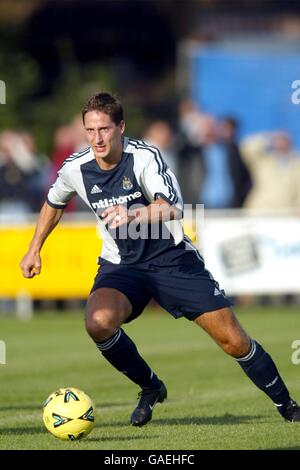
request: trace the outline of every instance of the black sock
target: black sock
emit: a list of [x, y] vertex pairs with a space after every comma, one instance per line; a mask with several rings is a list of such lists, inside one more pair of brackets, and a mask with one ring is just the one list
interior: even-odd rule
[[124, 374], [132, 381], [137, 384], [142, 388], [148, 388], [155, 389], [160, 388], [161, 382], [140, 355], [134, 343], [125, 333], [122, 329], [118, 329], [115, 334], [104, 342], [94, 341], [102, 354], [116, 369]]
[[264, 350], [260, 344], [253, 340], [251, 340], [251, 348], [249, 353], [244, 357], [237, 359], [237, 361], [247, 375], [257, 387], [267, 394], [277, 406], [283, 405], [289, 402], [290, 398], [289, 393], [271, 357]]

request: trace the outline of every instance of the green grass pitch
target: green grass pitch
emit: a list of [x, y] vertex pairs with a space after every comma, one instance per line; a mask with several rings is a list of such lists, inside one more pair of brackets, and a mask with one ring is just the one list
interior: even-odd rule
[[[60, 314], [41, 313], [28, 322], [22, 322], [13, 317], [1, 317], [0, 339], [5, 341], [7, 350], [7, 365], [0, 365], [0, 449], [77, 449], [130, 450], [259, 449], [300, 449], [300, 423], [287, 423], [282, 420], [270, 400], [251, 383], [233, 359], [225, 355], [200, 328], [184, 319], [176, 321], [166, 313], [155, 309], [150, 309], [138, 319], [124, 328], [135, 341], [139, 350], [167, 385], [169, 396], [167, 401], [156, 406], [152, 422], [142, 428], [135, 428], [129, 425], [129, 418], [136, 402], [138, 388], [124, 376], [114, 370], [102, 357], [85, 332], [82, 313], [76, 312]], [[294, 365], [291, 360], [293, 340], [300, 339], [300, 312], [294, 308], [279, 308], [237, 308], [237, 315], [251, 336], [260, 341], [273, 357], [294, 398], [300, 401], [300, 365]], [[72, 386], [82, 389], [92, 397], [97, 407], [96, 425], [91, 434], [82, 441], [72, 442], [59, 441], [44, 429], [41, 418], [43, 402], [51, 392], [58, 388]]]

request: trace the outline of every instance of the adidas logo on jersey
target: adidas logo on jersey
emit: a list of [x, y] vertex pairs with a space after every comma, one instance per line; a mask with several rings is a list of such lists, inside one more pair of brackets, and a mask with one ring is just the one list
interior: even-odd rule
[[100, 193], [103, 191], [96, 185], [94, 185], [90, 193], [93, 194]]

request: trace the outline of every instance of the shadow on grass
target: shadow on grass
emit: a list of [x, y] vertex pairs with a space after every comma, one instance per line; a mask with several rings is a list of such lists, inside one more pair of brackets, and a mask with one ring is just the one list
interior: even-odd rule
[[122, 436], [106, 437], [92, 438], [94, 437], [88, 438], [84, 441], [86, 442], [101, 442], [120, 441], [126, 441], [143, 440], [157, 438], [159, 438], [159, 436], [153, 435], [149, 436], [141, 435], [139, 436], [128, 436], [126, 437]]
[[3, 428], [6, 434], [15, 435], [20, 435], [24, 434], [28, 435], [37, 434], [44, 434], [45, 432], [44, 428], [36, 426], [37, 427], [25, 427], [7, 428]]
[[[184, 417], [178, 418], [174, 417], [170, 418], [158, 419], [153, 418], [151, 422], [151, 426], [172, 426], [176, 425], [180, 426], [185, 425], [233, 425], [263, 422], [267, 420], [267, 416], [259, 415], [245, 415], [241, 416], [237, 415], [226, 414], [221, 416], [202, 417], [198, 416], [190, 417]], [[109, 423], [105, 422], [99, 420], [95, 427], [103, 428], [104, 427], [124, 426], [128, 426], [132, 427], [128, 421], [118, 421]]]
[[100, 404], [101, 403], [96, 403], [96, 409], [99, 410], [108, 408], [121, 407], [134, 406], [134, 402], [130, 401], [132, 402], [114, 402], [116, 403], [110, 402], [107, 403], [103, 402]]
[[42, 404], [21, 404], [17, 405], [8, 405], [0, 406], [0, 411], [9, 411], [28, 410], [42, 410]]
[[227, 414], [220, 416], [216, 416], [196, 417], [198, 416], [190, 417], [176, 418], [154, 419], [152, 424], [157, 425], [230, 425], [245, 424], [251, 422], [263, 422], [266, 418], [266, 416], [258, 415], [238, 415]]
[[[101, 442], [124, 441], [128, 441], [143, 440], [157, 438], [160, 436], [154, 435], [149, 436], [141, 435], [136, 436], [122, 436], [100, 437], [89, 437], [83, 441], [77, 441], [78, 445], [82, 442], [86, 443], [91, 442]], [[39, 427], [20, 427], [18, 428], [5, 428], [5, 432], [7, 436], [12, 435], [20, 435], [47, 434], [43, 428]]]
[[[189, 417], [177, 418], [153, 419], [150, 426], [153, 428], [155, 426], [169, 426], [196, 425], [234, 425], [259, 422], [263, 422], [266, 418], [263, 416], [250, 416], [246, 415], [242, 416], [227, 414], [222, 416], [202, 417]], [[45, 432], [44, 428], [42, 426], [30, 427], [26, 427], [9, 428], [4, 428], [5, 432], [12, 435], [33, 434], [41, 434]], [[95, 425], [95, 429], [100, 428], [128, 427], [132, 428], [128, 420], [113, 422], [102, 422], [100, 418]], [[139, 437], [129, 436], [125, 438], [123, 437], [96, 438], [88, 439], [98, 441], [120, 440], [130, 440], [139, 439]], [[293, 449], [300, 449], [300, 447], [297, 447]], [[144, 436], [145, 440], [148, 437]]]

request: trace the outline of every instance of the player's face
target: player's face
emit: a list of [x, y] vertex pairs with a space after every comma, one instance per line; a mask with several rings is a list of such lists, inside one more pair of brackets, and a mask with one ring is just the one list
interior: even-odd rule
[[114, 123], [109, 115], [98, 111], [90, 111], [85, 114], [85, 119], [84, 124], [88, 141], [90, 144], [94, 153], [95, 157], [101, 165], [101, 162], [114, 163], [118, 162], [121, 158], [123, 149], [122, 138], [125, 128], [125, 124], [122, 120], [118, 125]]

